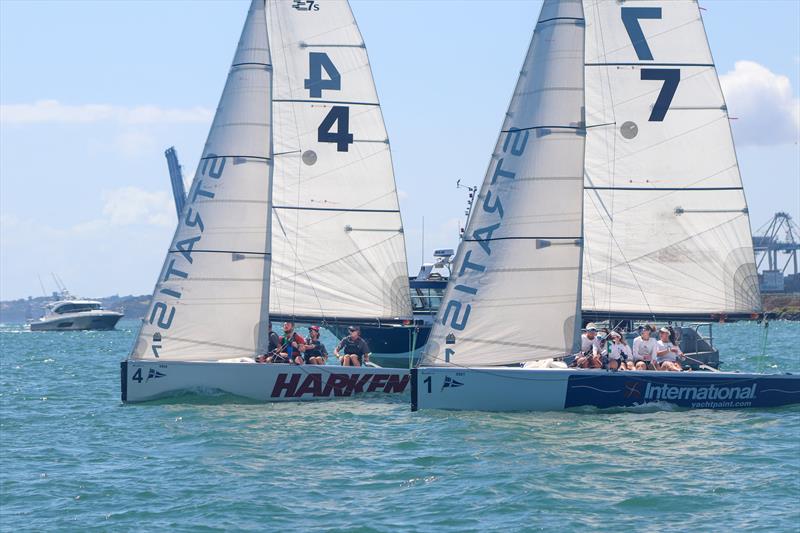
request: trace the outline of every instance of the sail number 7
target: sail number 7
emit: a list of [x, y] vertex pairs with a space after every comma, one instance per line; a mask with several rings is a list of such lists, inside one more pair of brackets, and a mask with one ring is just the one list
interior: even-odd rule
[[[621, 7], [621, 19], [633, 46], [638, 59], [644, 61], [652, 61], [654, 58], [640, 23], [640, 19], [652, 19], [657, 20], [662, 18], [662, 9], [658, 7]], [[658, 122], [663, 121], [670, 106], [680, 81], [680, 69], [652, 68], [642, 68], [640, 79], [644, 81], [655, 80], [660, 80], [664, 82], [654, 105], [648, 120]]]
[[[322, 98], [323, 90], [336, 91], [341, 91], [341, 75], [329, 56], [325, 53], [319, 52], [309, 52], [309, 77], [304, 80], [304, 88], [309, 90], [309, 98]], [[354, 139], [353, 135], [349, 130], [349, 106], [333, 106], [318, 127], [317, 141], [327, 143], [335, 143], [338, 152], [347, 152]]]
[[652, 109], [649, 121], [663, 121], [669, 108], [680, 81], [680, 69], [643, 68], [641, 71], [641, 80], [663, 80], [664, 82], [660, 92]]

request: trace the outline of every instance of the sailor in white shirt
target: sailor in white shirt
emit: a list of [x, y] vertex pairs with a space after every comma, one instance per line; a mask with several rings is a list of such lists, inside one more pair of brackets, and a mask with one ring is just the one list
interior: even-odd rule
[[642, 331], [641, 335], [636, 337], [633, 342], [632, 353], [632, 363], [635, 369], [640, 370], [645, 370], [649, 368], [657, 369], [656, 365], [657, 353], [656, 349], [657, 341], [651, 335], [654, 329], [651, 325], [646, 325]]
[[602, 368], [602, 355], [603, 347], [601, 342], [597, 335], [597, 327], [592, 322], [586, 325], [586, 332], [581, 337], [581, 352], [576, 358], [576, 365], [580, 368]]
[[609, 369], [613, 371], [618, 370], [623, 370], [627, 368], [626, 363], [629, 359], [632, 359], [632, 353], [630, 347], [626, 344], [622, 335], [616, 331], [611, 331], [609, 335], [611, 343], [608, 349], [608, 361]]
[[666, 327], [659, 329], [660, 339], [656, 344], [657, 361], [659, 365], [660, 370], [673, 371], [681, 371], [682, 367], [678, 361], [679, 358], [684, 359], [683, 354], [679, 347], [675, 346], [670, 340], [670, 331]]

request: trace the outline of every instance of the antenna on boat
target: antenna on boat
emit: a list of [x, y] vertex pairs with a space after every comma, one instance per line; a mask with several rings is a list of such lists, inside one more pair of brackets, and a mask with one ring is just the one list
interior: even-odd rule
[[467, 189], [468, 195], [467, 207], [465, 211], [466, 220], [465, 221], [464, 226], [459, 228], [459, 237], [463, 238], [464, 233], [470, 217], [474, 201], [474, 197], [477, 190], [477, 186], [471, 186], [461, 185], [461, 181], [459, 178], [456, 185], [457, 189], [462, 188]]
[[425, 218], [426, 217], [422, 216], [422, 239], [421, 258], [421, 262], [422, 264], [425, 260]]
[[37, 277], [39, 281], [40, 285], [42, 291], [44, 296], [47, 297], [48, 295], [44, 287], [42, 279], [40, 275], [40, 274], [37, 273]]
[[65, 287], [64, 287], [62, 282], [61, 281], [55, 273], [51, 272], [51, 275], [57, 288], [60, 292], [64, 292], [65, 291]]

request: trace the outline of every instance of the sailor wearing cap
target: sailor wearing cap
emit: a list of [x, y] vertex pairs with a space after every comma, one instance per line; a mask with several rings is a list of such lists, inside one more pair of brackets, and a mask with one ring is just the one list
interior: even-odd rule
[[626, 364], [630, 360], [632, 360], [632, 353], [630, 348], [626, 343], [623, 335], [616, 331], [610, 331], [609, 336], [611, 343], [608, 349], [608, 362], [610, 370], [623, 370], [627, 368]]
[[656, 348], [657, 360], [660, 370], [671, 371], [681, 371], [682, 367], [677, 359], [684, 359], [683, 354], [679, 347], [673, 344], [670, 339], [671, 332], [667, 327], [662, 327], [659, 331], [660, 338], [656, 344]]
[[320, 326], [312, 325], [309, 329], [309, 337], [306, 341], [304, 355], [306, 364], [324, 365], [329, 357], [325, 346], [320, 340]]
[[357, 325], [348, 327], [349, 335], [343, 338], [334, 350], [334, 354], [340, 361], [343, 366], [361, 366], [369, 361], [370, 352], [367, 343], [360, 336], [360, 329]]
[[602, 368], [603, 364], [602, 358], [603, 344], [597, 334], [599, 330], [594, 323], [588, 323], [581, 337], [581, 352], [576, 359], [576, 365], [581, 368]]

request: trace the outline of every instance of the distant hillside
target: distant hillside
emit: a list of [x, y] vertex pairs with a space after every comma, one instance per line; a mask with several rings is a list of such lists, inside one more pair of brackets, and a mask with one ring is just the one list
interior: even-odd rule
[[[24, 322], [29, 319], [36, 319], [44, 314], [44, 305], [54, 300], [49, 297], [30, 297], [26, 299], [0, 302], [0, 322], [13, 323]], [[124, 296], [115, 295], [107, 297], [90, 299], [100, 301], [105, 308], [122, 311], [126, 318], [140, 319], [145, 315], [150, 299], [150, 295], [130, 295]]]
[[800, 320], [800, 293], [777, 293], [773, 294], [762, 294], [762, 300], [763, 308], [765, 313], [769, 313], [774, 318], [790, 320]]
[[[38, 318], [43, 315], [43, 307], [46, 303], [51, 302], [52, 298], [39, 297], [35, 298], [31, 298], [0, 302], [0, 322], [15, 323]], [[764, 312], [768, 313], [771, 317], [790, 320], [800, 320], [800, 293], [780, 293], [778, 294], [763, 294], [762, 299]], [[105, 308], [124, 311], [125, 318], [134, 319], [142, 319], [147, 311], [150, 299], [150, 295], [126, 296], [113, 295], [108, 297], [100, 298], [91, 298], [101, 302]]]

